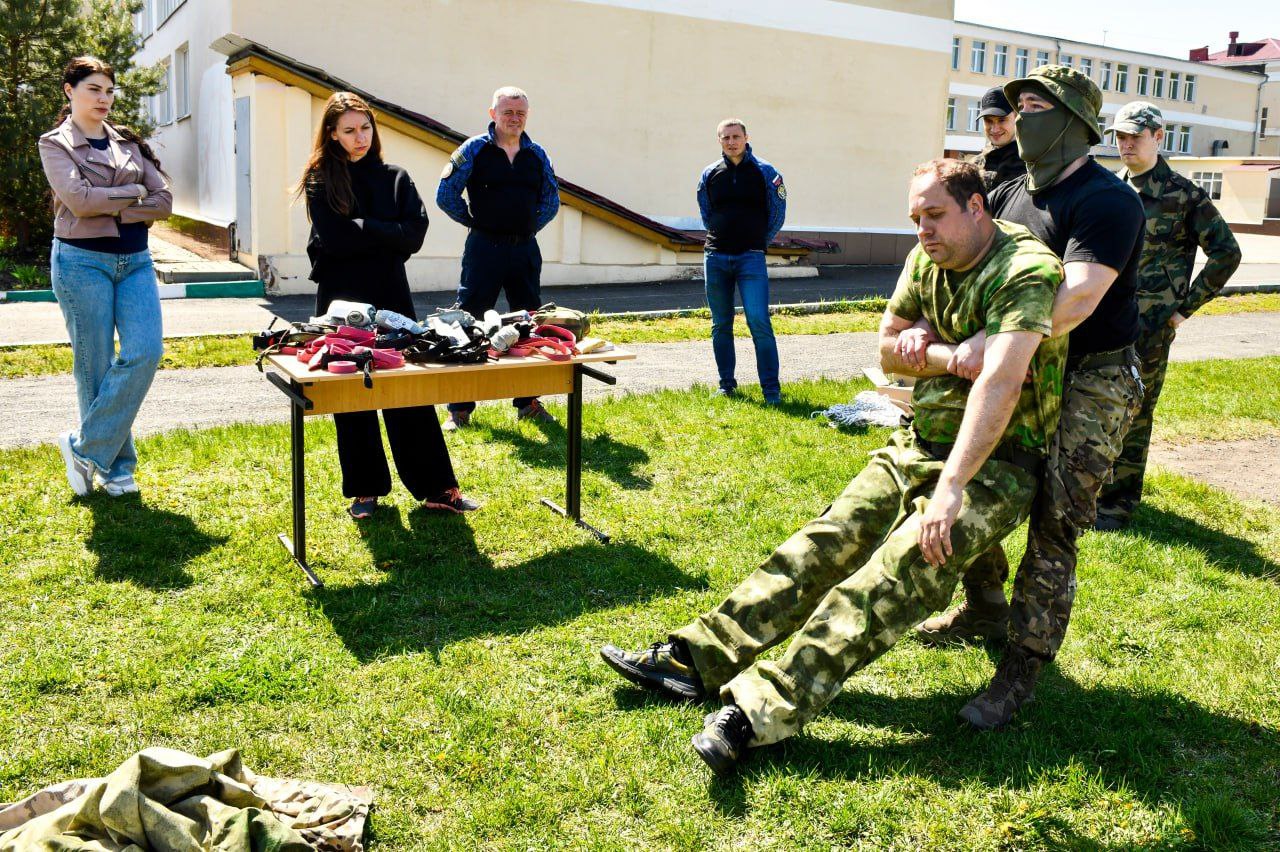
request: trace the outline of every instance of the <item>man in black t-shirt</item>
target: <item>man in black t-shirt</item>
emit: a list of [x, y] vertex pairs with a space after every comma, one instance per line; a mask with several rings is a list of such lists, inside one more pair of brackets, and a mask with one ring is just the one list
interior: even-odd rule
[[[1088, 156], [1089, 146], [1100, 141], [1097, 119], [1102, 94], [1088, 77], [1066, 66], [1042, 66], [1005, 86], [1005, 93], [1019, 111], [1015, 132], [1028, 175], [1000, 186], [990, 197], [995, 217], [1027, 227], [1062, 259], [1066, 276], [1053, 305], [1053, 337], [1070, 334], [1061, 418], [1032, 513], [1026, 552], [1016, 575], [1011, 606], [1005, 603], [1003, 589], [1009, 566], [998, 546], [973, 564], [963, 581], [967, 600], [957, 609], [922, 624], [918, 634], [927, 642], [974, 638], [1008, 632], [1009, 643], [990, 687], [961, 710], [961, 717], [978, 729], [1004, 726], [1020, 706], [1031, 699], [1042, 666], [1056, 655], [1066, 631], [1075, 590], [1078, 531], [1093, 526], [1097, 496], [1122, 446], [1124, 436], [1142, 401], [1134, 344], [1138, 334], [1136, 277], [1144, 230], [1144, 210], [1135, 192]], [[961, 368], [975, 377], [981, 369], [983, 338], [962, 343]]]

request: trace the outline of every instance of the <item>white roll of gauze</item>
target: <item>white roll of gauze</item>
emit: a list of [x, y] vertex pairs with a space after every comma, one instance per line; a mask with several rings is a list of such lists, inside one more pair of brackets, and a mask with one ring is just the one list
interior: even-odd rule
[[490, 335], [490, 342], [493, 349], [499, 352], [505, 352], [518, 342], [520, 338], [520, 331], [514, 326], [503, 326], [495, 333]]
[[367, 326], [373, 324], [376, 310], [371, 304], [342, 300], [333, 300], [329, 305], [326, 312], [330, 318], [339, 322], [354, 326]]
[[491, 309], [485, 312], [482, 322], [482, 328], [485, 334], [491, 338], [502, 326], [502, 321], [501, 316], [496, 311]]

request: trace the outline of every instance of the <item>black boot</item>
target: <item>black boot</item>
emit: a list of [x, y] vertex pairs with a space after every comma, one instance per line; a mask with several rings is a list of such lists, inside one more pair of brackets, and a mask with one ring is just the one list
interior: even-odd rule
[[692, 738], [692, 746], [701, 759], [717, 774], [725, 774], [731, 771], [745, 753], [749, 742], [754, 734], [745, 712], [737, 704], [728, 704], [710, 718], [703, 731]]

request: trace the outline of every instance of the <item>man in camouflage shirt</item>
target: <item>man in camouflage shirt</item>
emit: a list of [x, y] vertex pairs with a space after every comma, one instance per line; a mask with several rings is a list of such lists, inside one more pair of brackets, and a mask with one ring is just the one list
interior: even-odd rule
[[[1231, 231], [1204, 190], [1171, 169], [1159, 151], [1164, 135], [1162, 114], [1155, 105], [1137, 100], [1122, 107], [1108, 130], [1114, 131], [1124, 168], [1117, 174], [1137, 191], [1146, 210], [1145, 242], [1140, 261], [1137, 294], [1141, 327], [1136, 346], [1145, 394], [1141, 408], [1125, 437], [1123, 449], [1113, 468], [1112, 481], [1100, 492], [1096, 529], [1108, 531], [1124, 528], [1141, 498], [1154, 411], [1163, 385], [1171, 345], [1179, 325], [1219, 293], [1241, 261], [1241, 251]], [[1197, 245], [1204, 251], [1207, 261], [1201, 272], [1191, 281]]]
[[989, 193], [1005, 182], [1026, 175], [1026, 165], [1020, 157], [1015, 137], [1015, 126], [1016, 116], [1001, 86], [994, 86], [981, 97], [979, 116], [988, 145], [971, 160], [982, 170], [984, 183]]
[[[748, 746], [768, 745], [795, 734], [837, 694], [846, 679], [883, 653], [924, 616], [946, 605], [965, 567], [1025, 519], [1058, 418], [1066, 347], [1064, 340], [1048, 341], [1054, 297], [1063, 275], [1059, 259], [1024, 228], [996, 224], [990, 216], [979, 169], [955, 160], [935, 160], [917, 167], [908, 201], [921, 243], [910, 254], [880, 327], [880, 353], [885, 370], [921, 376], [914, 393], [915, 418], [911, 427], [898, 430], [823, 514], [788, 539], [718, 606], [649, 648], [631, 653], [606, 644], [601, 657], [625, 678], [674, 699], [694, 700], [717, 694], [725, 705], [692, 741], [699, 756], [719, 773], [732, 768]], [[950, 372], [959, 343], [981, 330], [990, 336], [984, 369], [976, 382]], [[919, 364], [906, 361], [897, 350], [898, 335], [923, 316], [933, 323], [941, 342], [929, 346]], [[764, 652], [790, 638], [790, 645], [778, 662], [758, 660]]]

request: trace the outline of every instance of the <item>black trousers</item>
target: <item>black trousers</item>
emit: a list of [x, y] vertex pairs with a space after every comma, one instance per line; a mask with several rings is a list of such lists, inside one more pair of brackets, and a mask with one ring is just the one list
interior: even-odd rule
[[[468, 235], [461, 262], [461, 275], [457, 306], [479, 319], [486, 311], [495, 308], [499, 294], [505, 294], [510, 310], [534, 310], [541, 306], [540, 290], [541, 254], [535, 238], [512, 243], [497, 239], [473, 229]], [[452, 412], [472, 412], [477, 405], [473, 402], [449, 403], [448, 410]], [[519, 408], [528, 405], [534, 397], [513, 399], [513, 404]]]
[[[417, 501], [435, 497], [458, 485], [440, 426], [433, 405], [382, 410], [382, 414], [397, 471], [401, 480]], [[386, 496], [391, 490], [390, 473], [380, 433], [377, 410], [334, 415], [344, 497]]]

